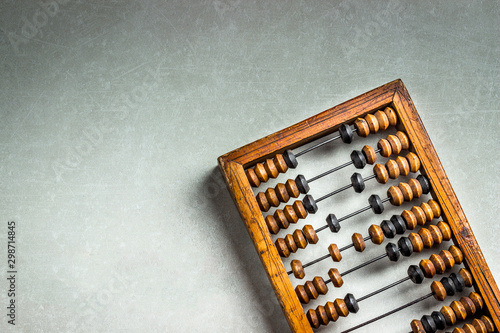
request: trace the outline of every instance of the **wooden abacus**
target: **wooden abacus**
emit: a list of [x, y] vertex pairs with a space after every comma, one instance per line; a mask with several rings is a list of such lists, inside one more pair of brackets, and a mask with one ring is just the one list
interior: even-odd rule
[[[339, 317], [358, 312], [358, 302], [405, 281], [420, 283], [426, 278], [431, 279], [436, 273], [443, 274], [462, 262], [465, 268], [430, 284], [431, 292], [397, 309], [344, 331], [349, 332], [364, 326], [431, 296], [439, 300], [471, 286], [474, 290], [470, 294], [419, 319], [408, 318], [408, 328], [415, 332], [432, 332], [459, 324], [460, 320], [470, 319], [462, 328], [456, 327], [453, 332], [491, 332], [500, 330], [500, 318], [499, 291], [426, 131], [402, 81], [396, 80], [266, 137], [219, 157], [219, 166], [235, 204], [245, 224], [290, 327], [293, 332], [312, 332], [314, 328], [337, 321]], [[328, 292], [327, 283], [339, 288], [343, 283], [342, 276], [385, 257], [397, 262], [400, 255], [407, 256], [445, 241], [453, 242], [449, 248], [420, 261], [419, 265], [411, 265], [405, 278], [358, 299], [351, 294], [306, 311], [303, 305]], [[326, 255], [305, 264], [295, 259], [290, 262], [290, 270], [286, 269], [283, 260], [300, 249], [318, 242], [318, 232], [327, 229], [334, 233], [339, 232], [341, 222], [370, 209], [376, 214], [383, 213], [385, 201], [397, 206], [417, 198], [428, 192], [433, 197], [378, 224], [371, 225], [365, 238], [359, 233], [353, 233], [351, 244], [340, 249], [335, 243], [325, 246]], [[298, 166], [298, 157], [339, 139], [350, 144], [356, 136], [365, 137], [394, 126], [397, 132], [379, 140], [376, 148], [368, 145], [351, 153], [351, 160], [310, 179], [301, 175], [263, 190], [252, 190]], [[358, 193], [363, 191], [367, 180], [374, 178], [383, 185], [389, 180], [416, 172], [421, 174], [387, 189], [387, 198], [382, 199], [377, 195], [369, 196], [369, 205], [341, 218], [328, 214], [325, 225], [316, 229], [308, 224], [282, 237], [273, 236], [318, 211], [318, 202], [352, 187]], [[413, 229], [418, 226], [419, 230], [385, 246], [385, 253], [343, 273], [334, 268], [328, 270], [329, 281], [317, 276], [304, 283], [292, 283], [291, 278], [300, 279], [305, 278], [305, 268], [330, 257], [336, 263], [342, 259], [340, 252], [352, 247], [359, 252], [364, 251], [367, 240], [380, 245], [384, 240]], [[365, 178], [356, 172], [351, 178], [351, 183], [317, 199], [308, 194], [311, 182], [351, 165], [361, 170], [367, 164], [374, 164], [373, 175]], [[385, 164], [375, 164], [378, 154], [388, 159]], [[282, 204], [287, 204], [265, 217], [263, 213]], [[440, 216], [443, 222], [426, 225], [429, 221]], [[290, 199], [303, 195], [303, 199], [289, 203]], [[295, 154], [291, 151], [300, 147], [301, 151]]]

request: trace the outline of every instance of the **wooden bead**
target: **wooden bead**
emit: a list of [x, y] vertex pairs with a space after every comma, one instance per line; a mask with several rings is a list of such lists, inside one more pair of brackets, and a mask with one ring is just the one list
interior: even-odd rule
[[446, 269], [450, 269], [454, 267], [455, 263], [455, 261], [452, 254], [448, 251], [446, 250], [442, 250], [439, 255], [440, 255], [444, 262]]
[[402, 192], [398, 187], [392, 186], [388, 189], [387, 194], [387, 195], [390, 199], [391, 204], [395, 206], [400, 206], [404, 201], [403, 193]]
[[420, 320], [417, 320], [415, 319], [411, 321], [410, 325], [413, 333], [426, 333], [424, 328]]
[[279, 206], [280, 202], [273, 188], [269, 188], [265, 191], [265, 195], [267, 200], [271, 206], [275, 207]]
[[305, 277], [305, 272], [301, 263], [299, 260], [292, 260], [291, 264], [291, 268], [293, 273], [296, 278], [301, 279]]
[[441, 301], [443, 301], [446, 297], [447, 296], [446, 291], [442, 283], [438, 281], [433, 281], [431, 285], [431, 290], [435, 299]]
[[397, 162], [394, 160], [388, 160], [385, 165], [385, 166], [387, 169], [389, 176], [391, 179], [395, 179], [399, 177], [400, 173], [399, 167]]
[[465, 333], [477, 333], [475, 329], [471, 324], [467, 323], [462, 327], [462, 328]]
[[339, 315], [339, 316], [346, 317], [349, 313], [347, 306], [344, 300], [339, 298], [338, 298], [334, 301], [334, 305], [336, 310]]
[[388, 181], [389, 177], [388, 171], [387, 171], [386, 167], [380, 164], [376, 164], [373, 168], [373, 171], [375, 175], [378, 182], [382, 184], [384, 184]]
[[411, 230], [415, 229], [416, 225], [417, 225], [417, 221], [416, 217], [413, 212], [412, 212], [408, 210], [404, 210], [401, 215], [405, 221], [407, 228], [407, 229]]
[[471, 275], [469, 271], [463, 268], [459, 270], [459, 274], [461, 275], [464, 280], [467, 287], [471, 287], [473, 283], [472, 275]]
[[256, 200], [258, 204], [261, 211], [266, 212], [270, 209], [270, 205], [267, 199], [265, 194], [263, 192], [259, 192], [256, 197]]
[[404, 150], [408, 150], [410, 146], [410, 144], [409, 140], [407, 136], [404, 132], [400, 131], [399, 130], [396, 134], [396, 135], [399, 139], [401, 143], [403, 151]]
[[276, 196], [277, 196], [279, 201], [283, 203], [289, 202], [290, 196], [286, 187], [285, 184], [281, 183], [278, 183], [275, 188]]
[[295, 198], [297, 198], [300, 194], [300, 192], [294, 180], [290, 179], [288, 179], [285, 184], [285, 187], [289, 196]]
[[391, 126], [395, 126], [397, 124], [397, 120], [398, 120], [396, 112], [390, 107], [386, 107], [384, 110], [384, 112], [387, 116], [389, 121], [389, 123]]
[[306, 314], [306, 316], [310, 324], [313, 328], [318, 328], [320, 327], [320, 323], [316, 313], [314, 309], [309, 309]]
[[451, 307], [447, 306], [443, 306], [440, 311], [441, 313], [444, 317], [447, 325], [450, 326], [454, 325], [455, 324], [457, 319], [455, 313]]
[[431, 233], [434, 243], [435, 244], [441, 244], [442, 240], [443, 240], [443, 236], [441, 233], [440, 229], [435, 225], [430, 225], [429, 224], [428, 229]]
[[375, 244], [380, 244], [382, 243], [384, 239], [384, 235], [382, 229], [379, 225], [373, 224], [369, 227], [368, 231], [371, 239], [371, 241]]
[[425, 224], [427, 221], [426, 216], [424, 211], [421, 207], [417, 206], [413, 206], [411, 209], [411, 210], [415, 217], [418, 225], [425, 225]]
[[337, 312], [333, 303], [334, 302], [327, 302], [325, 305], [325, 310], [329, 319], [334, 322], [339, 318], [339, 316]]
[[430, 260], [433, 264], [437, 273], [439, 274], [443, 274], [445, 272], [446, 268], [444, 261], [442, 257], [436, 254], [432, 254], [430, 258]]
[[411, 152], [410, 152], [405, 156], [409, 164], [410, 170], [410, 171], [414, 173], [418, 171], [419, 170], [421, 165], [420, 162], [420, 161], [417, 155]]
[[293, 232], [293, 239], [297, 247], [303, 249], [307, 246], [308, 243], [302, 231], [303, 230], [298, 229]]
[[381, 130], [386, 130], [389, 126], [389, 120], [387, 116], [383, 111], [379, 110], [374, 114], [378, 122], [380, 131]]
[[325, 295], [328, 291], [328, 288], [325, 283], [322, 277], [318, 276], [316, 276], [313, 280], [312, 282], [319, 294]]
[[387, 141], [390, 143], [392, 151], [393, 152], [391, 153], [396, 155], [400, 153], [402, 149], [402, 145], [398, 137], [394, 135], [388, 135], [387, 137]]
[[304, 219], [307, 217], [308, 213], [303, 204], [300, 200], [296, 200], [292, 205], [295, 211], [295, 212], [300, 219]]
[[274, 178], [276, 178], [279, 174], [279, 172], [272, 159], [267, 159], [263, 164], [266, 171], [269, 177]]
[[476, 308], [472, 300], [468, 297], [462, 297], [461, 296], [460, 301], [464, 307], [467, 314], [467, 316], [471, 316], [476, 312]]
[[453, 333], [467, 333], [461, 328], [456, 327], [452, 332]]
[[401, 191], [403, 195], [405, 201], [409, 202], [410, 201], [413, 199], [413, 193], [409, 184], [405, 183], [399, 183], [398, 187]]
[[269, 215], [265, 217], [265, 221], [268, 228], [269, 232], [273, 234], [277, 234], [278, 233], [280, 229], [276, 221], [272, 215]]
[[304, 225], [304, 226], [302, 229], [302, 231], [305, 237], [310, 244], [316, 244], [319, 240], [319, 239], [312, 225]]
[[481, 318], [481, 320], [485, 325], [487, 332], [490, 333], [495, 331], [495, 328], [491, 319], [487, 316], [483, 315]]
[[415, 198], [419, 198], [422, 194], [422, 188], [419, 182], [415, 179], [410, 179], [408, 182], [408, 183], [411, 187]]
[[288, 222], [292, 223], [296, 223], [298, 220], [299, 219], [294, 209], [293, 210], [293, 206], [287, 205], [283, 208], [283, 212]]
[[440, 217], [441, 213], [441, 208], [439, 204], [434, 200], [433, 201], [432, 199], [427, 202], [431, 208], [433, 212], [434, 218]]
[[333, 285], [338, 288], [339, 286], [340, 288], [343, 284], [343, 280], [339, 272], [336, 268], [331, 268], [328, 273]]
[[420, 205], [420, 207], [424, 213], [425, 215], [426, 221], [429, 222], [433, 220], [434, 216], [431, 206], [427, 203], [423, 202]]
[[435, 266], [434, 265], [430, 260], [426, 259], [422, 259], [419, 264], [419, 265], [423, 272], [426, 278], [431, 278], [435, 276], [436, 272]]
[[362, 151], [366, 159], [367, 163], [371, 165], [374, 164], [377, 159], [377, 155], [373, 147], [366, 145], [362, 148]]
[[476, 318], [476, 319], [473, 320], [471, 324], [473, 326], [477, 333], [487, 333], [487, 329], [486, 326], [483, 321], [480, 320]]
[[245, 173], [249, 182], [252, 187], [257, 187], [259, 186], [261, 182], [258, 178], [255, 172], [252, 168], [245, 170]]
[[457, 247], [455, 245], [451, 245], [448, 250], [453, 256], [456, 264], [461, 264], [463, 260], [463, 254], [461, 250]]
[[392, 153], [392, 149], [390, 143], [385, 139], [380, 139], [377, 144], [377, 147], [381, 150], [380, 153], [383, 157], [389, 157]]
[[289, 257], [290, 253], [290, 251], [288, 248], [288, 247], [283, 238], [279, 238], [275, 241], [275, 245], [277, 249], [280, 256], [283, 257]]
[[319, 305], [315, 310], [318, 318], [321, 325], [326, 325], [329, 323], [329, 319], [323, 306]]
[[274, 157], [273, 161], [277, 169], [280, 173], [285, 173], [288, 169], [288, 167], [282, 155], [283, 154], [278, 154]]
[[458, 301], [453, 301], [450, 305], [450, 306], [453, 310], [457, 319], [461, 321], [466, 319], [467, 315], [466, 311], [462, 303]]
[[260, 181], [263, 182], [268, 182], [266, 181], [270, 178], [269, 177], [262, 163], [257, 163], [254, 168], [255, 173]]
[[483, 307], [484, 303], [482, 298], [481, 295], [475, 292], [471, 292], [469, 295], [469, 298], [472, 300], [475, 305], [477, 309], [481, 310]]
[[379, 124], [377, 119], [374, 115], [370, 114], [369, 114], [365, 116], [365, 119], [369, 127], [370, 131], [370, 133], [377, 133], [379, 129]]
[[357, 118], [354, 123], [354, 125], [357, 131], [357, 134], [362, 137], [366, 137], [369, 135], [370, 131], [370, 129], [366, 120], [362, 118]]
[[306, 281], [306, 282], [304, 285], [305, 290], [310, 299], [318, 299], [316, 298], [320, 295], [319, 294], [314, 285], [312, 282], [313, 281]]
[[418, 253], [422, 251], [423, 247], [423, 242], [421, 236], [417, 233], [413, 233], [413, 232], [408, 235], [408, 237], [409, 239], [412, 244], [414, 252], [416, 252]]
[[285, 215], [283, 210], [279, 209], [277, 209], [273, 215], [278, 225], [281, 229], [287, 229], [289, 225], [289, 222]]
[[363, 252], [366, 247], [364, 240], [362, 235], [358, 233], [354, 233], [352, 236], [352, 241], [354, 245], [354, 248], [359, 252]]
[[299, 300], [302, 304], [306, 304], [309, 303], [310, 299], [303, 285], [297, 285], [295, 289], [296, 294]]
[[397, 156], [395, 160], [398, 166], [400, 174], [404, 176], [406, 176], [409, 174], [410, 170], [409, 164], [407, 159], [401, 156]]
[[328, 250], [333, 261], [336, 262], [340, 262], [342, 258], [342, 256], [336, 244], [333, 243], [329, 245]]
[[439, 223], [438, 221], [437, 227], [439, 228], [442, 235], [443, 240], [448, 241], [451, 239], [452, 235], [452, 233], [448, 223], [441, 221]]
[[298, 247], [294, 240], [293, 235], [289, 234], [288, 233], [285, 237], [285, 243], [289, 250], [294, 253], [297, 251]]
[[425, 248], [430, 248], [433, 246], [434, 242], [432, 235], [429, 230], [425, 228], [421, 228], [418, 232], [419, 235], [421, 236], [423, 244]]

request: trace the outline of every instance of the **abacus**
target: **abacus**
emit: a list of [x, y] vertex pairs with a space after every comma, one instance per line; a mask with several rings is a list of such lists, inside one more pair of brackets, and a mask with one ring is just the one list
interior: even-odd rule
[[[388, 318], [421, 302], [451, 300], [446, 305], [429, 303], [429, 314], [416, 314], [407, 321], [407, 332], [433, 332], [446, 329], [455, 332], [498, 332], [500, 328], [499, 291], [427, 133], [402, 81], [396, 80], [282, 130], [219, 157], [219, 166], [232, 197], [249, 233], [292, 332], [311, 332], [319, 330], [347, 333]], [[362, 312], [361, 302], [377, 297], [393, 288], [415, 288], [421, 295], [408, 302], [360, 322], [353, 319]], [[343, 281], [347, 274], [365, 270], [363, 279], [374, 278], [377, 272], [366, 272], [367, 267], [381, 261], [394, 275], [395, 282], [382, 286], [375, 286], [370, 293], [362, 297], [353, 296], [359, 289], [348, 289], [352, 284]], [[304, 155], [330, 147], [328, 154], [342, 145], [354, 146], [349, 155], [339, 156], [334, 167], [311, 177], [303, 176], [299, 162], [308, 158]], [[344, 186], [332, 186], [329, 181], [316, 189], [322, 196], [310, 194], [318, 179], [331, 177], [347, 169], [356, 170], [349, 179], [342, 178]], [[343, 203], [358, 200], [362, 195], [367, 201], [356, 210], [340, 214]], [[340, 240], [332, 242], [327, 236], [338, 237], [348, 228], [355, 230], [346, 246], [339, 247]], [[361, 263], [340, 270], [336, 265], [349, 265], [355, 256], [369, 255], [368, 247], [377, 255], [363, 258]], [[348, 314], [353, 321], [352, 326], [341, 331], [337, 326]], [[320, 256], [305, 260], [299, 255], [314, 247]], [[361, 225], [368, 215], [383, 220], [366, 228]], [[385, 194], [365, 194], [378, 186]], [[370, 144], [360, 145], [371, 138], [377, 136], [381, 137]], [[321, 265], [320, 276], [309, 271]], [[292, 170], [300, 172], [296, 177], [288, 176]], [[396, 212], [391, 216], [381, 216], [389, 210]], [[334, 203], [337, 196], [343, 196], [340, 204]], [[395, 263], [402, 258], [412, 264]], [[266, 186], [275, 178], [278, 184]], [[411, 261], [415, 255], [421, 255], [417, 261]], [[313, 223], [308, 220], [323, 215]], [[337, 288], [348, 292], [340, 294]], [[376, 163], [384, 158], [386, 163]]]

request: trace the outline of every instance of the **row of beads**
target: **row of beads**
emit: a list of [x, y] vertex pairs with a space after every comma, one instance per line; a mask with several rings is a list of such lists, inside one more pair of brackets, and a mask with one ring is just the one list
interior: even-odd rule
[[296, 223], [300, 219], [304, 219], [307, 217], [308, 213], [303, 204], [301, 200], [297, 200], [291, 205], [286, 205], [282, 210], [277, 208], [273, 215], [266, 215], [265, 220], [268, 230], [273, 234], [277, 234], [280, 229], [287, 229], [290, 223]]

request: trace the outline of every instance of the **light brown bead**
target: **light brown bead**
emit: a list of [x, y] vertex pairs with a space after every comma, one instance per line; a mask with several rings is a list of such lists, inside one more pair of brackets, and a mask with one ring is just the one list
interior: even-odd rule
[[384, 112], [387, 116], [389, 121], [389, 123], [391, 126], [395, 126], [396, 125], [398, 120], [396, 112], [390, 107], [386, 107], [384, 110]]
[[381, 130], [386, 130], [389, 126], [389, 120], [387, 116], [383, 111], [379, 110], [374, 114], [378, 122], [380, 131]]
[[339, 315], [340, 316], [344, 317], [348, 316], [349, 312], [349, 311], [345, 302], [343, 299], [338, 298], [334, 301], [334, 305], [336, 310]]
[[400, 206], [404, 201], [403, 193], [402, 192], [398, 187], [392, 186], [388, 189], [387, 194], [387, 195], [390, 199], [390, 203], [395, 206]]
[[430, 225], [427, 227], [431, 233], [434, 243], [435, 244], [441, 244], [442, 240], [443, 240], [443, 236], [439, 228], [435, 225]]
[[471, 292], [469, 295], [469, 298], [472, 300], [475, 305], [477, 309], [481, 310], [483, 307], [484, 303], [482, 298], [481, 295], [475, 292]]
[[476, 318], [476, 319], [473, 320], [471, 324], [475, 329], [477, 333], [486, 333], [488, 332], [486, 326], [483, 321], [480, 320]]
[[439, 222], [438, 222], [437, 226], [440, 230], [442, 235], [443, 240], [448, 241], [451, 239], [452, 235], [452, 233], [448, 223], [441, 221]]
[[329, 322], [329, 320], [324, 307], [320, 305], [315, 309], [318, 318], [321, 325], [327, 325]]
[[434, 265], [430, 260], [426, 259], [422, 259], [419, 264], [419, 265], [423, 272], [426, 278], [431, 278], [435, 276], [436, 272], [435, 266]]
[[294, 180], [290, 179], [288, 179], [285, 184], [286, 189], [289, 196], [295, 198], [297, 198], [300, 194], [300, 192]]
[[462, 328], [465, 333], [477, 333], [475, 329], [471, 324], [467, 323], [465, 324], [464, 324]]
[[366, 145], [362, 148], [362, 152], [363, 152], [366, 159], [367, 163], [371, 165], [375, 163], [377, 159], [377, 156], [373, 147]]
[[408, 161], [410, 169], [410, 171], [414, 173], [418, 171], [419, 170], [421, 165], [420, 162], [420, 161], [417, 155], [411, 152], [410, 152], [405, 156]]
[[422, 188], [419, 182], [415, 179], [410, 179], [408, 182], [408, 183], [411, 187], [415, 198], [419, 198], [422, 194]]
[[256, 197], [256, 200], [258, 204], [261, 211], [266, 212], [270, 209], [270, 204], [268, 201], [264, 192], [259, 192]]
[[358, 233], [354, 233], [352, 236], [352, 241], [354, 245], [354, 248], [359, 252], [363, 252], [366, 247], [364, 240], [362, 235]]
[[309, 303], [310, 299], [303, 285], [297, 285], [295, 289], [296, 294], [299, 299], [300, 302], [304, 304], [305, 304]]
[[266, 171], [269, 177], [274, 178], [276, 178], [279, 174], [279, 172], [272, 159], [267, 159], [263, 164]]
[[329, 319], [334, 322], [339, 318], [339, 316], [337, 312], [333, 303], [334, 302], [327, 302], [325, 305], [325, 310]]
[[442, 250], [439, 255], [440, 255], [443, 260], [446, 267], [446, 269], [450, 269], [454, 267], [455, 263], [455, 261], [452, 254], [448, 251], [446, 250]]
[[388, 172], [385, 166], [380, 164], [375, 164], [374, 168], [373, 166], [373, 171], [375, 175], [378, 182], [382, 184], [384, 184], [388, 181], [389, 177]]
[[436, 270], [436, 273], [441, 274], [443, 274], [445, 271], [446, 267], [444, 261], [442, 257], [436, 254], [432, 254], [430, 257], [430, 260], [433, 264]]
[[407, 136], [404, 132], [400, 131], [397, 131], [396, 135], [399, 139], [401, 143], [403, 151], [404, 150], [408, 150], [410, 146], [410, 144], [409, 140]]
[[357, 118], [354, 123], [354, 125], [357, 131], [357, 134], [362, 137], [367, 137], [370, 133], [370, 129], [368, 124], [366, 120], [362, 118]]
[[287, 246], [284, 239], [282, 238], [277, 238], [275, 242], [275, 245], [277, 249], [280, 256], [283, 257], [289, 257], [290, 253], [290, 251]]
[[289, 250], [294, 253], [296, 252], [298, 248], [296, 243], [295, 242], [292, 234], [287, 234], [284, 239], [285, 241], [285, 243]]
[[471, 287], [473, 283], [472, 275], [471, 275], [469, 271], [463, 268], [462, 267], [459, 271], [459, 273], [462, 277], [464, 280], [467, 287]]
[[265, 192], [266, 197], [268, 201], [271, 206], [276, 207], [280, 204], [280, 202], [273, 188], [268, 188]]
[[328, 250], [333, 261], [336, 262], [340, 262], [342, 258], [342, 256], [336, 244], [333, 243], [328, 246]]
[[431, 208], [433, 212], [434, 218], [440, 217], [441, 213], [441, 208], [437, 201], [431, 199], [427, 202]]
[[309, 309], [306, 314], [306, 316], [311, 326], [316, 329], [320, 327], [320, 323], [316, 313], [314, 309]]
[[316, 298], [320, 295], [319, 294], [314, 285], [312, 282], [313, 281], [306, 281], [306, 282], [304, 285], [305, 290], [310, 299], [318, 299]]
[[377, 119], [374, 115], [370, 114], [369, 114], [365, 116], [365, 119], [367, 123], [370, 130], [370, 133], [377, 133], [379, 129], [379, 124]]
[[282, 155], [283, 154], [277, 154], [274, 158], [273, 160], [275, 165], [277, 169], [280, 173], [285, 173], [288, 169], [288, 167]]
[[296, 200], [292, 205], [297, 215], [300, 219], [303, 219], [307, 217], [308, 213], [303, 204], [300, 200]]
[[292, 260], [290, 265], [293, 273], [296, 278], [301, 279], [305, 277], [305, 272], [303, 268], [302, 264], [300, 260]]
[[414, 252], [416, 252], [418, 253], [422, 251], [423, 247], [423, 242], [421, 236], [417, 233], [413, 233], [413, 232], [408, 235], [408, 237], [409, 239], [412, 244]]
[[457, 320], [459, 320], [461, 321], [466, 319], [467, 318], [467, 314], [465, 309], [462, 303], [458, 301], [453, 301], [450, 305], [450, 306], [453, 310], [456, 316]]
[[304, 226], [302, 229], [302, 231], [305, 237], [310, 244], [316, 244], [319, 240], [319, 239], [312, 225], [304, 225]]
[[430, 248], [433, 246], [434, 242], [432, 235], [429, 230], [425, 228], [421, 228], [418, 232], [419, 235], [421, 236], [423, 244], [425, 248]]
[[481, 315], [481, 320], [485, 325], [487, 332], [490, 333], [495, 331], [495, 328], [491, 319], [487, 316], [483, 315], [482, 317]]
[[433, 281], [431, 285], [431, 290], [435, 299], [441, 301], [443, 301], [446, 297], [447, 296], [446, 291], [444, 287], [441, 282], [437, 281]]
[[283, 208], [283, 212], [288, 222], [292, 223], [296, 223], [298, 220], [299, 219], [294, 209], [293, 210], [293, 206], [287, 205]]
[[276, 221], [272, 215], [269, 215], [265, 217], [265, 221], [268, 228], [269, 232], [273, 234], [277, 234], [278, 233], [280, 229]]
[[396, 161], [391, 159], [386, 162], [385, 166], [387, 169], [389, 176], [392, 179], [396, 179], [398, 176], [399, 178], [400, 172], [399, 167]]
[[278, 225], [281, 229], [287, 229], [289, 225], [289, 222], [285, 215], [283, 210], [279, 209], [277, 209], [273, 215]]
[[392, 149], [390, 143], [385, 139], [380, 139], [377, 144], [377, 146], [380, 150], [380, 154], [384, 157], [389, 157], [392, 153]]
[[281, 183], [278, 183], [275, 188], [276, 196], [277, 196], [279, 201], [283, 203], [289, 202], [290, 196], [286, 187], [285, 184]]
[[410, 325], [413, 333], [425, 333], [425, 330], [420, 320], [417, 320], [415, 319], [411, 321]]
[[405, 221], [406, 223], [407, 229], [411, 230], [415, 229], [416, 225], [417, 225], [417, 221], [416, 217], [413, 212], [412, 212], [408, 210], [404, 210], [401, 215]]
[[255, 173], [260, 181], [263, 182], [268, 182], [266, 181], [270, 178], [269, 177], [262, 163], [257, 163], [254, 168]]
[[252, 168], [245, 170], [245, 173], [249, 182], [252, 187], [257, 187], [259, 186], [261, 182], [258, 178], [253, 168]]
[[422, 202], [420, 205], [420, 207], [424, 213], [425, 215], [426, 221], [429, 222], [433, 220], [434, 216], [434, 214], [431, 207], [428, 203]]
[[325, 283], [322, 277], [318, 276], [316, 276], [312, 281], [315, 287], [319, 294], [325, 295], [328, 291], [328, 288]]
[[443, 306], [440, 311], [443, 316], [444, 316], [447, 326], [451, 326], [455, 324], [457, 319], [455, 313], [451, 307], [447, 306]]
[[413, 206], [411, 209], [411, 210], [415, 217], [418, 225], [425, 225], [425, 224], [427, 221], [426, 216], [424, 211], [421, 207], [417, 206]]
[[453, 333], [467, 333], [461, 328], [456, 327], [452, 332]]
[[448, 250], [453, 256], [456, 264], [461, 264], [463, 260], [463, 254], [461, 250], [456, 246], [455, 245], [451, 245]]
[[460, 300], [466, 311], [468, 317], [472, 316], [476, 311], [476, 308], [472, 300], [468, 297], [461, 297]]
[[293, 238], [295, 243], [298, 248], [304, 249], [307, 245], [308, 243], [302, 231], [298, 229], [293, 232]]
[[401, 191], [403, 195], [405, 201], [409, 202], [410, 201], [413, 199], [413, 193], [408, 183], [399, 183], [398, 187]]
[[399, 169], [400, 175], [406, 176], [409, 174], [410, 170], [409, 164], [407, 159], [401, 156], [397, 156], [395, 160], [397, 164]]
[[380, 244], [382, 243], [384, 239], [384, 235], [382, 229], [379, 225], [373, 224], [369, 227], [368, 231], [371, 239], [371, 241], [375, 244]]
[[329, 276], [332, 281], [332, 284], [337, 288], [342, 286], [343, 284], [343, 280], [339, 272], [336, 268], [331, 268], [328, 273]]
[[400, 153], [402, 149], [402, 145], [398, 137], [394, 135], [388, 135], [387, 137], [387, 141], [389, 142], [391, 146], [392, 154], [396, 155]]

